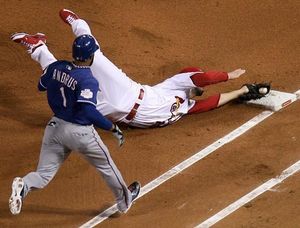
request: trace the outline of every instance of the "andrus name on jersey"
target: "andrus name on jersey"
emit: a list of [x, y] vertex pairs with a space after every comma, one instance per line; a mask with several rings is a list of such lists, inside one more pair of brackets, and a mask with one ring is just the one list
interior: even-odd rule
[[64, 72], [58, 71], [60, 70], [55, 69], [53, 72], [53, 77], [52, 77], [53, 79], [58, 81], [66, 85], [67, 87], [73, 89], [71, 90], [75, 90], [77, 83], [77, 81], [68, 74]]

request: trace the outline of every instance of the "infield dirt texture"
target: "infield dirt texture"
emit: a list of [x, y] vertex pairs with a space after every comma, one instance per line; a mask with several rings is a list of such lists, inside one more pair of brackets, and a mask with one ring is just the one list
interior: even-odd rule
[[[51, 115], [45, 96], [37, 91], [37, 85], [41, 71], [39, 65], [32, 60], [23, 47], [10, 41], [10, 34], [15, 32], [44, 33], [48, 36], [48, 48], [60, 59], [71, 59], [71, 47], [74, 37], [69, 27], [59, 19], [58, 13], [61, 8], [71, 9], [88, 22], [105, 55], [133, 79], [144, 84], [155, 84], [178, 72], [185, 66], [198, 66], [206, 70], [219, 70], [230, 71], [241, 67], [248, 71], [239, 79], [222, 84], [206, 87], [204, 96], [235, 89], [248, 82], [272, 81], [273, 89], [286, 92], [294, 92], [300, 89], [300, 44], [300, 1], [294, 0], [218, 0], [152, 0], [76, 1], [0, 0], [1, 25], [0, 30], [0, 152], [1, 157], [0, 174], [0, 227], [78, 227], [91, 219], [113, 203], [113, 197], [103, 180], [90, 165], [74, 152], [65, 163], [54, 179], [45, 189], [30, 193], [24, 203], [20, 216], [12, 216], [7, 206], [11, 190], [11, 182], [15, 176], [22, 176], [36, 168], [44, 128]], [[192, 227], [202, 222], [266, 181], [278, 175], [285, 169], [300, 159], [300, 124], [299, 119], [300, 105], [298, 101], [275, 114], [232, 142], [224, 146], [141, 198], [125, 216], [104, 221], [98, 227]], [[175, 124], [164, 128], [143, 130], [133, 129], [123, 129], [127, 141], [120, 150], [111, 134], [98, 131], [110, 150], [113, 157], [128, 184], [137, 179], [144, 185], [259, 114], [263, 109], [233, 103], [209, 112], [185, 117]], [[214, 227], [300, 227], [300, 173], [298, 172], [272, 191], [268, 191], [219, 222]]]

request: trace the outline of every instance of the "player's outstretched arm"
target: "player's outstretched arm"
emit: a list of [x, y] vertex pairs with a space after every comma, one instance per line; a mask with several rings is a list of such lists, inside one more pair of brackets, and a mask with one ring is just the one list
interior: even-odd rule
[[242, 86], [240, 89], [236, 90], [226, 93], [224, 93], [220, 94], [220, 97], [217, 107], [219, 107], [231, 101], [236, 99], [240, 96], [249, 92], [248, 88], [246, 87], [248, 86]]
[[94, 105], [87, 103], [82, 103], [81, 106], [83, 113], [89, 120], [95, 126], [104, 130], [110, 131], [113, 133], [114, 137], [116, 137], [119, 143], [119, 146], [122, 146], [124, 142], [124, 136], [122, 132], [117, 125], [114, 124], [100, 113], [96, 108]]
[[240, 68], [238, 69], [237, 69], [233, 71], [228, 73], [228, 79], [236, 79], [238, 78], [246, 72], [246, 70]]
[[263, 97], [269, 93], [270, 89], [270, 83], [255, 83], [253, 84], [247, 84], [243, 85], [240, 89], [225, 93], [213, 95], [205, 99], [199, 100], [196, 101], [194, 106], [190, 109], [189, 109], [188, 113], [191, 114], [199, 113], [208, 111], [226, 104], [233, 100], [238, 99], [241, 101], [248, 101], [254, 99], [259, 99]]
[[227, 81], [228, 80], [230, 80], [238, 78], [246, 72], [244, 69], [240, 69], [240, 68], [228, 73], [226, 72], [217, 71], [197, 72], [193, 75], [190, 77], [194, 85], [198, 87], [204, 87], [208, 85], [214, 84]]
[[244, 94], [248, 93], [249, 90], [248, 90], [247, 86], [242, 86], [242, 88], [230, 92], [213, 95], [201, 100], [197, 100], [194, 106], [190, 109], [188, 113], [191, 114], [205, 112], [216, 108], [226, 104], [231, 101], [236, 99], [240, 96]]

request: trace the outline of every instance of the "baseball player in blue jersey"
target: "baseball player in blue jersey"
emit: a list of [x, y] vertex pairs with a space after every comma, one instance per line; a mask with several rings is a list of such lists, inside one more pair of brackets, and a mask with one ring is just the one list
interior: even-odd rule
[[[13, 180], [12, 187], [12, 192], [9, 202], [9, 207], [12, 214], [19, 214], [25, 197], [31, 190], [44, 188], [53, 178], [61, 165], [67, 158], [71, 151], [77, 151], [83, 155], [91, 165], [92, 165], [100, 172], [116, 198], [118, 210], [124, 213], [130, 208], [132, 201], [136, 199], [140, 191], [140, 185], [136, 180], [128, 188], [125, 183], [120, 172], [113, 161], [107, 148], [92, 125], [112, 132], [119, 141], [119, 145], [123, 144], [123, 135], [120, 129], [96, 110], [97, 98], [99, 87], [97, 80], [93, 77], [90, 67], [93, 61], [95, 51], [99, 49], [93, 37], [89, 35], [83, 35], [76, 38], [73, 44], [73, 62], [65, 61], [57, 61], [52, 54], [50, 64], [44, 67], [44, 71], [37, 88], [41, 91], [47, 91], [48, 102], [54, 114], [51, 120], [49, 121], [44, 134], [37, 171], [26, 174], [23, 178], [17, 177]], [[33, 59], [42, 50], [48, 49], [46, 45], [46, 36], [43, 34], [30, 35], [25, 33], [16, 33], [10, 38], [15, 42], [20, 43], [26, 46]]]

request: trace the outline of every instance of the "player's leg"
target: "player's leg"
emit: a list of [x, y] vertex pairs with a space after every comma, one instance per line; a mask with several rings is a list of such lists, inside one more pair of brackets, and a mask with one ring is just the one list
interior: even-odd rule
[[[155, 86], [156, 88], [168, 90], [182, 90], [186, 91], [186, 94], [189, 95], [189, 89], [197, 87], [203, 87], [210, 84], [214, 84], [219, 82], [228, 80], [228, 74], [225, 72], [217, 72], [213, 71], [207, 72], [203, 72], [200, 68], [190, 67], [182, 70], [180, 74], [174, 76]], [[75, 36], [79, 36], [85, 34], [92, 35], [88, 24], [72, 11], [64, 9], [60, 10], [60, 16], [63, 21], [71, 26]], [[101, 78], [97, 78], [97, 72], [100, 76], [104, 74], [101, 72], [104, 68], [109, 69], [109, 75], [111, 76], [116, 75], [120, 75], [117, 80], [122, 80], [122, 75], [120, 70], [116, 67], [109, 61], [99, 54], [100, 50], [95, 53], [95, 61], [99, 60], [100, 64], [93, 64], [92, 69], [95, 68], [95, 77], [102, 83], [107, 80], [101, 80]], [[105, 90], [108, 86], [102, 86], [101, 91]], [[93, 66], [102, 66], [103, 69], [98, 68]], [[100, 61], [100, 55], [103, 58]], [[110, 86], [112, 83], [110, 80]], [[121, 90], [122, 92], [125, 90]], [[118, 81], [114, 82], [117, 83]]]
[[52, 53], [51, 53], [46, 45], [42, 45], [42, 46], [38, 48], [31, 54], [31, 58], [39, 63], [43, 71], [46, 67], [47, 67], [54, 62], [58, 61], [57, 60]]
[[110, 188], [116, 198], [117, 203], [119, 211], [126, 212], [130, 208], [132, 201], [132, 197], [131, 193], [127, 188], [127, 186], [120, 172], [113, 161], [107, 148], [103, 143], [99, 136], [96, 135], [95, 143], [89, 151], [85, 151], [83, 154], [88, 161], [99, 171], [107, 184]]
[[79, 17], [78, 15], [71, 11], [67, 9], [64, 9], [60, 10], [59, 14], [62, 20], [66, 23], [71, 26], [73, 32], [76, 37], [80, 36], [85, 34], [92, 35], [91, 30], [87, 22], [80, 18]]
[[38, 166], [36, 171], [28, 174], [23, 178], [24, 180], [25, 186], [23, 196], [24, 198], [31, 190], [44, 188], [53, 178], [57, 172], [59, 168], [64, 161], [69, 155], [70, 151], [66, 149], [61, 145], [57, 144], [54, 144], [50, 146], [48, 145], [43, 145], [41, 151]]
[[63, 131], [62, 126], [58, 123], [52, 120], [51, 120], [46, 127], [42, 143], [41, 151], [37, 168], [35, 172], [30, 173], [23, 178], [25, 183], [24, 197], [30, 190], [44, 188], [53, 178], [62, 164], [69, 155], [71, 151], [61, 144], [60, 139], [60, 131]]
[[[93, 75], [99, 82], [100, 93], [101, 99], [98, 99], [98, 104], [97, 108], [103, 115], [108, 116], [114, 116], [114, 112], [118, 112], [125, 113], [132, 108], [133, 105], [138, 98], [140, 92], [141, 86], [137, 83], [129, 78], [126, 74], [108, 59], [101, 51], [101, 46], [100, 49], [95, 52], [93, 64], [92, 63], [91, 68]], [[62, 9], [60, 12], [60, 16], [63, 21], [70, 25], [75, 36], [79, 36], [85, 34], [92, 35], [91, 30], [87, 22], [79, 18], [80, 17], [70, 10]], [[96, 39], [96, 43], [99, 44]]]
[[77, 150], [81, 153], [86, 160], [98, 170], [113, 193], [116, 198], [118, 209], [122, 212], [126, 212], [130, 207], [132, 202], [133, 196], [131, 192], [128, 188], [120, 172], [113, 161], [107, 148], [102, 141], [100, 137], [96, 131], [92, 126], [89, 126], [84, 129], [81, 129], [80, 133], [86, 134], [86, 136], [84, 137], [74, 134], [74, 140], [79, 143], [78, 147], [81, 145]]
[[45, 44], [46, 42], [46, 37], [44, 34], [40, 33], [34, 34], [36, 35], [32, 35], [25, 33], [16, 33], [11, 36], [12, 41], [19, 43], [26, 47], [29, 54], [31, 54], [31, 58], [39, 63], [40, 63], [42, 70], [43, 70], [49, 65], [57, 60], [49, 50]]
[[22, 206], [22, 202], [28, 193], [33, 190], [38, 189], [44, 188], [53, 178], [61, 165], [71, 152], [57, 142], [56, 144], [54, 135], [56, 134], [57, 126], [53, 126], [50, 121], [46, 128], [43, 140], [37, 169], [35, 172], [31, 172], [22, 178], [19, 177], [14, 179], [12, 186], [12, 192], [11, 196], [9, 200], [9, 205], [10, 209], [13, 214], [19, 214]]

